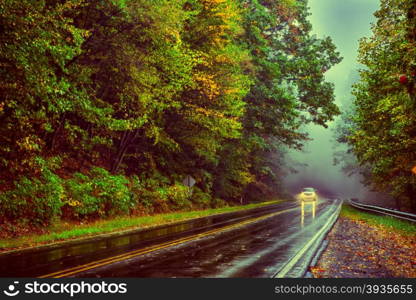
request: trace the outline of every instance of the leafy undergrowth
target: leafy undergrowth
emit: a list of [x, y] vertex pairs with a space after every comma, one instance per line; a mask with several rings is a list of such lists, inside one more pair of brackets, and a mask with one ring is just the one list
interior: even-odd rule
[[282, 202], [282, 200], [276, 200], [265, 202], [245, 205], [243, 206], [233, 206], [211, 209], [196, 211], [178, 212], [148, 216], [132, 217], [118, 217], [106, 220], [101, 220], [90, 223], [73, 223], [60, 221], [46, 229], [47, 233], [32, 234], [11, 239], [0, 239], [0, 252], [2, 252], [18, 248], [23, 248], [46, 244], [50, 244], [54, 242], [93, 236], [102, 234], [134, 229], [144, 228], [181, 221], [205, 216], [254, 208]]
[[376, 226], [386, 230], [393, 231], [397, 231], [401, 234], [408, 235], [416, 235], [416, 224], [405, 221], [388, 216], [377, 215], [369, 213], [364, 212], [356, 209], [348, 205], [343, 205], [340, 215], [341, 217], [345, 217], [352, 220], [361, 221], [368, 223], [368, 224]]
[[329, 245], [322, 255], [316, 267], [312, 268], [311, 271], [315, 277], [322, 278], [367, 278], [416, 277], [416, 229], [414, 225], [406, 222], [396, 220], [389, 217], [377, 216], [359, 211], [349, 206], [344, 205], [339, 219], [333, 229], [328, 236]]

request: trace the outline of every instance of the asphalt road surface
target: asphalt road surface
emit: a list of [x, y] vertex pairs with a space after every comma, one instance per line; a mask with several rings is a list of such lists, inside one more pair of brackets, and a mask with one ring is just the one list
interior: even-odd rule
[[[340, 200], [321, 199], [315, 204], [283, 203], [266, 212], [262, 211], [249, 217], [243, 217], [237, 222], [198, 229], [147, 243], [133, 243], [130, 236], [127, 244], [122, 244], [125, 238], [120, 240], [121, 245], [117, 248], [117, 242], [112, 241], [112, 247], [108, 246], [109, 242], [92, 242], [86, 245], [75, 246], [70, 251], [64, 247], [38, 253], [15, 254], [7, 256], [0, 256], [1, 267], [0, 272], [1, 276], [78, 277], [226, 277], [274, 277], [303, 248], [308, 244], [327, 223], [329, 218], [336, 213]], [[303, 264], [308, 259], [307, 253], [285, 273], [285, 277], [302, 277]]]

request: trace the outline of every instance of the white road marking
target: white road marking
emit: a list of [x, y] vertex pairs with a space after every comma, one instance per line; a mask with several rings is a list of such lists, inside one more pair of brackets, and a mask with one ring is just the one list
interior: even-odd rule
[[274, 278], [284, 278], [284, 277], [293, 267], [301, 258], [304, 254], [311, 246], [321, 235], [328, 227], [332, 226], [334, 221], [335, 221], [338, 216], [339, 212], [340, 211], [342, 202], [338, 205], [338, 207], [334, 213], [328, 220], [322, 228], [310, 239], [308, 243], [304, 245], [304, 247], [297, 252], [295, 256], [291, 258], [283, 268], [272, 277]]

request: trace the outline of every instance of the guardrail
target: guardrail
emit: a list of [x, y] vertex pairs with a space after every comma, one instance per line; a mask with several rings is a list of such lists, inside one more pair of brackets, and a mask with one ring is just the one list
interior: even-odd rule
[[360, 203], [356, 201], [350, 200], [349, 203], [352, 206], [358, 209], [362, 210], [375, 212], [381, 214], [388, 215], [397, 218], [413, 222], [416, 222], [416, 214], [413, 214], [396, 210], [389, 209], [377, 206], [365, 204]]

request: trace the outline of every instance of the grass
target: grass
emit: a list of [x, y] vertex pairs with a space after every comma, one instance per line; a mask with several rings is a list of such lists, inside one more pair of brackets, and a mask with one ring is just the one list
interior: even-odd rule
[[241, 206], [234, 206], [196, 211], [182, 212], [176, 212], [149, 216], [131, 217], [119, 217], [112, 219], [96, 221], [92, 223], [82, 224], [76, 224], [66, 223], [61, 221], [57, 223], [49, 228], [50, 233], [35, 235], [30, 235], [9, 239], [0, 239], [0, 251], [6, 251], [18, 248], [24, 248], [47, 244], [52, 244], [61, 241], [70, 240], [110, 233], [119, 232], [127, 230], [146, 228], [159, 225], [182, 221], [222, 213], [239, 211], [278, 203], [284, 200], [275, 200], [271, 201]]
[[397, 232], [406, 235], [416, 235], [416, 224], [407, 221], [394, 218], [395, 217], [378, 215], [361, 211], [347, 204], [344, 204], [341, 211], [340, 216], [354, 220], [366, 222], [370, 225], [381, 227], [388, 230]]

